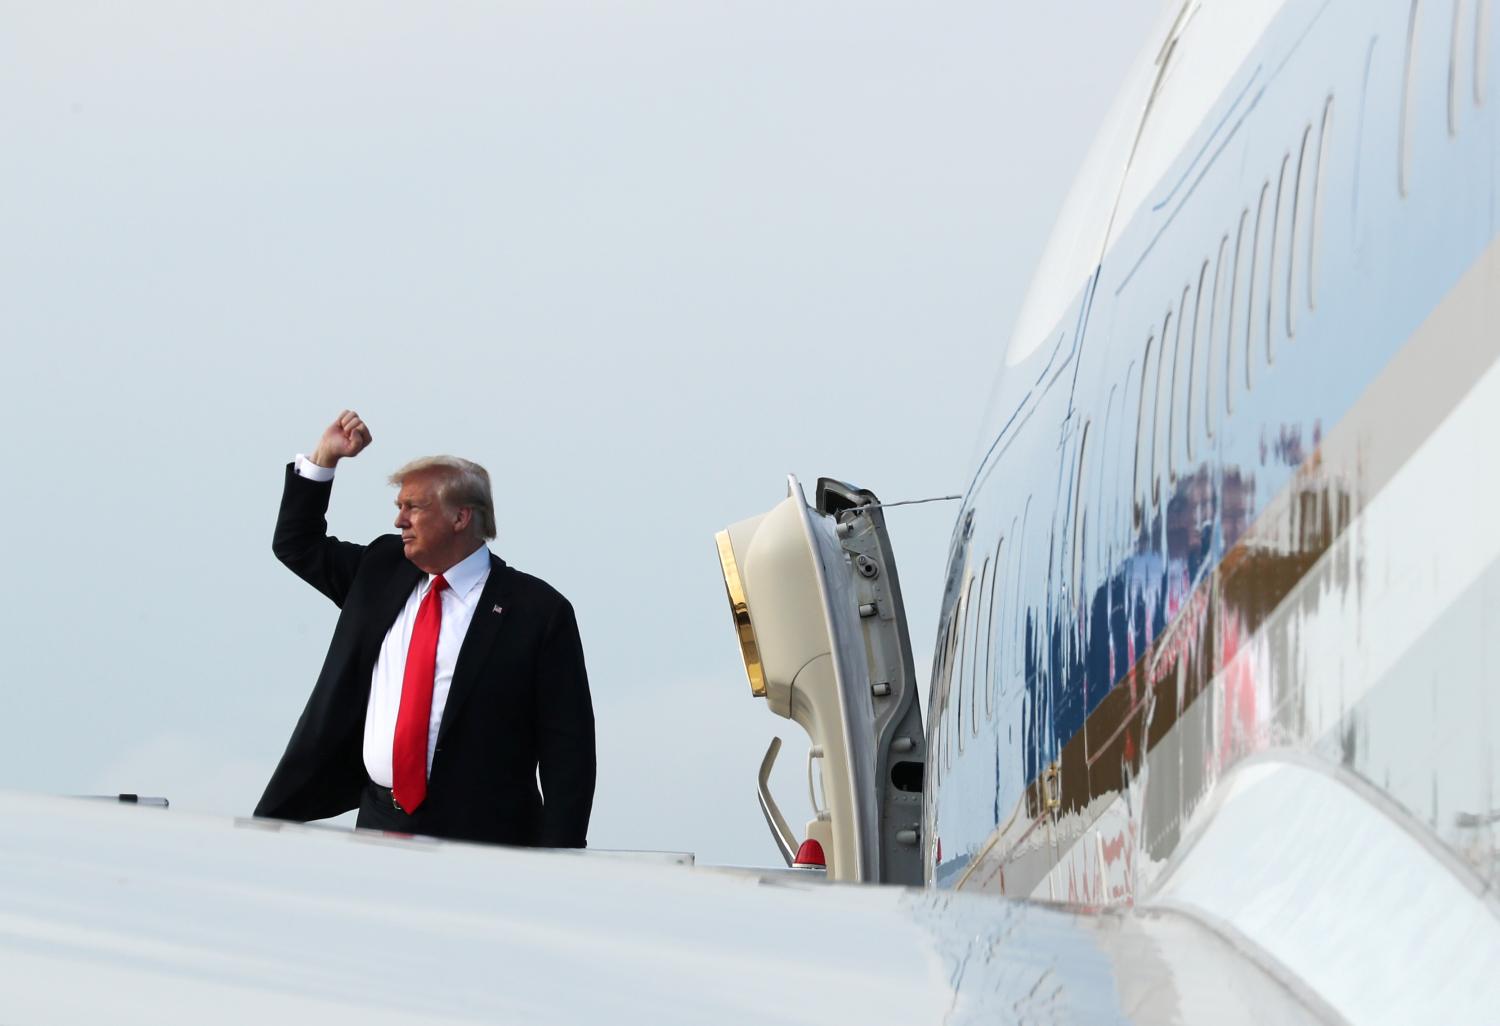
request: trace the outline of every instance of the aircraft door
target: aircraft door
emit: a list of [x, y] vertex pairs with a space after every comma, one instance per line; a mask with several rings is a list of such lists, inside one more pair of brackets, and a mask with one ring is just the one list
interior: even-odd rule
[[[818, 482], [815, 508], [808, 505], [797, 479], [789, 477], [788, 498], [767, 513], [730, 526], [717, 536], [720, 561], [753, 696], [765, 698], [772, 712], [801, 724], [810, 737], [809, 785], [816, 814], [805, 835], [819, 843], [830, 879], [921, 885], [920, 822], [926, 752], [909, 639], [895, 562], [879, 501], [874, 494], [825, 477]], [[780, 743], [774, 740], [761, 766], [759, 798], [763, 813], [789, 866], [800, 861], [795, 852], [802, 849], [769, 793], [769, 772]]]

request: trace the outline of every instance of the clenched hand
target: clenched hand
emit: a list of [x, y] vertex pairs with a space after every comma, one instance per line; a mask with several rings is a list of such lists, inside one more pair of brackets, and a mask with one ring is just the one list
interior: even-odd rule
[[341, 458], [356, 456], [371, 443], [372, 437], [368, 428], [356, 412], [344, 409], [333, 423], [326, 428], [310, 457], [311, 461], [320, 466], [333, 468]]

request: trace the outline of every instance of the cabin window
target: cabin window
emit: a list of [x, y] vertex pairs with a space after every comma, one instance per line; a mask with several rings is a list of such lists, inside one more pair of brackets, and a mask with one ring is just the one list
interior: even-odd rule
[[[1286, 284], [1277, 273], [1282, 267], [1289, 267], [1292, 262], [1292, 240], [1296, 233], [1292, 226], [1296, 216], [1295, 194], [1298, 181], [1296, 169], [1292, 165], [1292, 154], [1288, 153], [1281, 160], [1281, 173], [1277, 178], [1277, 215], [1271, 223], [1271, 261], [1266, 268], [1266, 364], [1277, 358], [1277, 317], [1274, 310], [1278, 284]], [[1287, 309], [1286, 322], [1289, 336], [1292, 322], [1292, 296], [1284, 292], [1280, 303]]]
[[1025, 616], [1023, 605], [1028, 558], [1027, 545], [1031, 497], [1029, 495], [1022, 513], [1020, 533], [1013, 563], [1013, 573], [1016, 582], [1011, 611], [1012, 625], [1012, 673], [1019, 679], [1024, 672], [1024, 624]]
[[1249, 289], [1247, 295], [1246, 326], [1246, 357], [1245, 370], [1247, 391], [1254, 387], [1254, 371], [1258, 318], [1257, 297], [1266, 291], [1270, 260], [1268, 237], [1271, 233], [1270, 185], [1268, 180], [1261, 190], [1257, 208], [1254, 237], [1249, 264]]
[[939, 709], [929, 709], [929, 720], [927, 720], [927, 750], [932, 756], [932, 762], [927, 763], [927, 771], [932, 772], [934, 785], [945, 776], [942, 770], [942, 720], [938, 716]]
[[[957, 716], [959, 699], [954, 672], [960, 643], [963, 607], [961, 596], [951, 611], [944, 647], [944, 669], [940, 678], [943, 682], [943, 707], [935, 720], [945, 722]], [[952, 729], [942, 731], [943, 748], [933, 750], [940, 752], [950, 770], [952, 759]]]
[[1214, 369], [1217, 365], [1216, 356], [1217, 348], [1227, 329], [1227, 295], [1232, 269], [1226, 266], [1226, 260], [1229, 255], [1229, 237], [1226, 233], [1222, 238], [1214, 265], [1211, 308], [1208, 324], [1207, 346], [1200, 360], [1204, 369], [1203, 414], [1205, 437], [1211, 443], [1214, 437], [1215, 427], [1214, 415], [1216, 406]]
[[1119, 543], [1119, 557], [1129, 550], [1134, 527], [1131, 517], [1135, 503], [1132, 494], [1125, 492], [1125, 485], [1132, 485], [1130, 461], [1131, 446], [1135, 439], [1128, 429], [1131, 420], [1130, 399], [1138, 395], [1135, 385], [1136, 364], [1132, 361], [1127, 367], [1124, 381], [1120, 387], [1120, 410], [1115, 429], [1110, 435], [1112, 486], [1101, 494], [1101, 501], [1112, 503], [1106, 512], [1108, 519], [1100, 522], [1107, 525], [1107, 540], [1112, 549]]
[[1325, 184], [1330, 144], [1334, 100], [1330, 95], [1326, 101], [1322, 120], [1315, 174], [1315, 183], [1312, 196], [1311, 228], [1308, 261], [1308, 309], [1315, 309], [1318, 280], [1318, 264], [1323, 228]]
[[1473, 92], [1475, 104], [1482, 106], [1486, 99], [1488, 42], [1489, 28], [1490, 0], [1478, 0], [1476, 7], [1474, 56], [1473, 61]]
[[1074, 497], [1073, 522], [1073, 537], [1070, 580], [1072, 593], [1071, 598], [1076, 607], [1082, 602], [1083, 576], [1086, 571], [1086, 562], [1083, 557], [1084, 547], [1087, 542], [1086, 522], [1087, 510], [1083, 499], [1088, 486], [1088, 445], [1090, 424], [1086, 422], [1081, 433], [1078, 450]]
[[1295, 188], [1295, 172], [1291, 164], [1291, 156], [1288, 152], [1283, 159], [1277, 182], [1274, 207], [1270, 224], [1270, 241], [1267, 254], [1266, 283], [1265, 336], [1267, 364], [1274, 362], [1278, 323], [1275, 314], [1275, 307], [1279, 297], [1283, 306], [1290, 306], [1286, 296], [1278, 297], [1277, 285], [1283, 283], [1279, 274], [1280, 267], [1289, 262], [1288, 249], [1291, 236], [1292, 193]]
[[1011, 582], [1017, 578], [1021, 560], [1021, 553], [1018, 547], [1020, 536], [1017, 532], [1020, 525], [1020, 516], [1015, 516], [1005, 537], [1003, 582], [997, 595], [998, 601], [996, 655], [995, 669], [997, 697], [1005, 695], [1013, 675], [1004, 668], [1008, 648], [1014, 654], [1014, 644], [1004, 639], [1011, 636], [1009, 628], [1010, 620], [1014, 618], [1014, 602], [1007, 602], [1007, 596], [1012, 594]]
[[985, 696], [985, 714], [987, 720], [993, 719], [1000, 674], [1000, 662], [995, 651], [1002, 625], [996, 601], [997, 597], [1003, 601], [1004, 590], [1000, 583], [1004, 577], [1010, 555], [1005, 546], [1005, 535], [1001, 536], [994, 554], [994, 570], [989, 581], [988, 612], [986, 636], [987, 640], [984, 664]]
[[1192, 291], [1191, 285], [1186, 285], [1183, 290], [1178, 310], [1174, 362], [1170, 392], [1171, 406], [1168, 429], [1168, 481], [1175, 483], [1178, 471], [1184, 469], [1187, 461], [1185, 454], [1188, 423], [1186, 412], [1190, 394], [1189, 379], [1192, 347], [1194, 343], [1193, 312], [1190, 306]]
[[934, 674], [934, 699], [936, 706], [931, 713], [930, 719], [932, 736], [928, 746], [936, 768], [941, 770], [943, 766], [943, 750], [942, 745], [947, 735], [941, 728], [947, 717], [950, 699], [942, 682], [947, 680], [947, 669], [946, 656], [948, 640], [952, 633], [950, 620], [949, 628], [940, 639], [943, 646], [939, 656], [942, 660]]
[[[974, 587], [974, 578], [969, 574], [959, 610], [960, 629], [957, 670], [954, 676], [954, 698], [956, 709], [954, 729], [958, 753], [963, 753], [965, 744], [965, 733], [963, 729], [963, 718], [965, 714], [964, 689], [966, 671], [972, 674], [972, 656], [973, 634], [969, 623]], [[972, 717], [973, 711], [970, 707], [966, 712]]]
[[1462, 76], [1460, 66], [1464, 53], [1461, 43], [1463, 27], [1464, 0], [1453, 0], [1451, 33], [1447, 87], [1447, 128], [1450, 138], [1456, 137], [1459, 128], [1460, 116], [1459, 112]]
[[947, 668], [947, 651], [951, 630], [951, 622], [940, 621], [938, 637], [935, 642], [933, 658], [932, 679], [930, 690], [931, 701], [935, 704], [929, 714], [934, 721], [943, 713], [946, 703], [943, 693], [943, 682], [946, 678]]
[[1413, 0], [1410, 7], [1406, 45], [1398, 140], [1397, 170], [1398, 174], [1398, 193], [1403, 197], [1408, 195], [1410, 184], [1413, 124], [1416, 96], [1416, 61], [1421, 0]]
[[947, 732], [943, 730], [943, 719], [939, 716], [933, 716], [931, 728], [932, 735], [928, 744], [928, 752], [932, 754], [932, 767], [934, 775], [934, 782], [941, 781], [946, 774], [944, 759]]
[[970, 731], [972, 736], [978, 736], [979, 710], [978, 689], [982, 663], [987, 672], [987, 655], [981, 660], [980, 649], [988, 649], [988, 614], [987, 599], [990, 593], [989, 578], [991, 567], [990, 558], [986, 554], [978, 584], [978, 591], [973, 601], [971, 639], [971, 649], [969, 657], [969, 697]]
[[972, 644], [969, 620], [971, 615], [970, 604], [973, 588], [974, 575], [966, 570], [963, 590], [957, 612], [958, 630], [951, 690], [955, 712], [953, 730], [957, 754], [963, 752], [965, 744], [965, 734], [963, 728], [970, 711], [967, 707], [966, 676], [969, 666], [968, 654]]
[[1311, 201], [1311, 187], [1310, 179], [1313, 173], [1312, 130], [1310, 124], [1304, 132], [1297, 162], [1291, 213], [1288, 224], [1289, 232], [1287, 251], [1287, 276], [1285, 298], [1286, 333], [1289, 338], [1295, 336], [1296, 314], [1299, 306], [1297, 290], [1300, 283], [1297, 272], [1300, 265], [1298, 258], [1300, 241], [1308, 237], [1303, 222], [1308, 218]]
[[1170, 390], [1175, 366], [1175, 329], [1173, 311], [1169, 307], [1163, 322], [1160, 353], [1158, 357], [1153, 399], [1154, 424], [1151, 469], [1151, 501], [1153, 509], [1159, 507], [1163, 500], [1161, 486], [1167, 471], [1169, 422], [1172, 403]]
[[1139, 528], [1143, 522], [1149, 497], [1149, 486], [1146, 474], [1149, 469], [1150, 430], [1153, 422], [1147, 418], [1152, 407], [1148, 401], [1150, 393], [1152, 358], [1155, 339], [1152, 335], [1147, 341], [1142, 366], [1137, 413], [1137, 427], [1135, 460], [1133, 480], [1134, 527]]
[[[943, 678], [946, 682], [945, 692], [951, 692], [951, 680], [954, 664], [957, 657], [957, 647], [959, 635], [959, 618], [961, 602], [961, 596], [959, 601], [954, 603], [954, 607], [950, 613], [947, 632], [944, 642], [943, 657]], [[946, 700], [950, 702], [955, 701], [951, 696]]]
[[[1206, 369], [1207, 358], [1212, 349], [1208, 331], [1211, 325], [1211, 280], [1209, 276], [1210, 261], [1205, 260], [1202, 265], [1194, 296], [1194, 302], [1188, 364], [1188, 375], [1185, 388], [1186, 402], [1183, 426], [1186, 459], [1190, 464], [1195, 454], [1194, 396], [1202, 394], [1200, 381]], [[1199, 358], [1198, 349], [1200, 338], [1206, 344], [1204, 358]]]
[[1116, 404], [1120, 396], [1120, 387], [1116, 385], [1111, 387], [1106, 409], [1104, 428], [1100, 441], [1099, 482], [1094, 491], [1098, 497], [1093, 534], [1097, 568], [1101, 578], [1107, 579], [1111, 571], [1111, 561], [1108, 549], [1114, 527], [1114, 523], [1106, 506], [1109, 497], [1114, 493], [1117, 482], [1111, 479], [1110, 469], [1118, 465], [1110, 460], [1111, 442], [1119, 432], [1116, 417]]
[[[1242, 352], [1237, 357], [1237, 351], [1247, 348], [1242, 343], [1245, 333], [1245, 308], [1250, 285], [1251, 252], [1253, 247], [1253, 227], [1247, 207], [1242, 212], [1236, 239], [1234, 272], [1232, 278], [1226, 362], [1226, 415], [1233, 411], [1233, 398], [1236, 388], [1236, 379], [1240, 377], [1244, 361]], [[1244, 377], [1248, 379], [1248, 371], [1244, 370]]]

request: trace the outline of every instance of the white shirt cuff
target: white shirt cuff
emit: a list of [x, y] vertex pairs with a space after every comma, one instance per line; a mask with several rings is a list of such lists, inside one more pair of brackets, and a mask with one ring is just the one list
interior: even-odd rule
[[294, 464], [295, 472], [301, 477], [318, 482], [328, 482], [333, 480], [335, 475], [335, 468], [323, 467], [314, 463], [304, 455], [299, 453], [295, 458]]

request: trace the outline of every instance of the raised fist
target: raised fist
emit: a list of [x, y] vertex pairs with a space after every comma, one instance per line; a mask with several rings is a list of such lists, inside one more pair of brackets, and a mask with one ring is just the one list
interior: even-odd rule
[[350, 410], [344, 410], [323, 433], [310, 458], [317, 465], [331, 468], [342, 458], [356, 456], [372, 442], [371, 433], [358, 414]]

